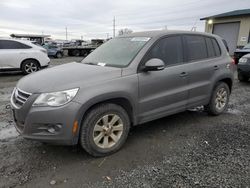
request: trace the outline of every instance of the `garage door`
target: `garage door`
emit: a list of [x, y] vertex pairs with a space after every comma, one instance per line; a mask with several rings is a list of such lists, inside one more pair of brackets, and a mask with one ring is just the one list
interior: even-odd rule
[[214, 24], [213, 29], [213, 34], [219, 35], [220, 36], [226, 40], [228, 44], [230, 56], [231, 54], [232, 56], [236, 48], [238, 39], [240, 24], [240, 22], [234, 22], [232, 23]]

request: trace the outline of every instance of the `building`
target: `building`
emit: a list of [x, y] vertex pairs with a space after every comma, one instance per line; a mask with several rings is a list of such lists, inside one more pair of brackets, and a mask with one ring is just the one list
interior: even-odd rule
[[39, 44], [41, 45], [44, 44], [45, 40], [45, 38], [49, 38], [51, 36], [49, 35], [43, 35], [27, 34], [12, 34], [10, 35], [12, 38], [25, 39], [32, 41], [35, 41]]
[[220, 14], [202, 18], [199, 20], [205, 20], [205, 32], [212, 33], [220, 36], [226, 40], [228, 44], [229, 48], [229, 52], [232, 56], [236, 48], [240, 48], [250, 42], [250, 9], [245, 9], [243, 10], [237, 10]]

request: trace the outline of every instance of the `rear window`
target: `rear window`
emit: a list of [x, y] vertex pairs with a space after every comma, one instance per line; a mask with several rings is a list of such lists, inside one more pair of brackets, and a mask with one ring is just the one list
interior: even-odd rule
[[6, 40], [0, 40], [0, 49], [27, 49], [31, 48], [31, 47], [22, 43], [16, 41]]
[[220, 56], [221, 52], [220, 54], [220, 49], [218, 44], [215, 39], [207, 37], [206, 36], [206, 40], [205, 38], [207, 46], [208, 58], [216, 57]]
[[228, 52], [229, 52], [229, 48], [227, 43], [225, 39], [222, 39], [223, 42]]
[[221, 54], [221, 52], [218, 44], [216, 40], [214, 39], [212, 39], [213, 46], [215, 51], [216, 56], [220, 56]]
[[216, 55], [213, 45], [211, 38], [206, 38], [207, 49], [208, 53], [208, 57], [215, 57]]
[[190, 35], [186, 35], [188, 36], [185, 36], [187, 56], [188, 61], [191, 61], [204, 59], [208, 57], [207, 50], [206, 41], [205, 43], [205, 38], [201, 36]]

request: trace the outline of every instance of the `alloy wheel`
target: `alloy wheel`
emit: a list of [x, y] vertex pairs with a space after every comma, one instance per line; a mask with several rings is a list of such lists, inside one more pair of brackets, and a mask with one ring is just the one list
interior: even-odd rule
[[107, 149], [113, 147], [120, 139], [123, 132], [124, 126], [122, 121], [119, 115], [115, 114], [107, 114], [103, 116], [97, 121], [97, 122], [94, 127], [93, 134], [94, 143], [99, 147], [105, 149]]
[[30, 74], [31, 73], [36, 72], [38, 69], [37, 64], [32, 62], [28, 62], [30, 63], [25, 64], [25, 71]]
[[220, 111], [223, 110], [223, 109], [226, 105], [227, 104], [228, 96], [227, 92], [225, 88], [220, 88], [216, 94], [215, 103], [216, 108]]

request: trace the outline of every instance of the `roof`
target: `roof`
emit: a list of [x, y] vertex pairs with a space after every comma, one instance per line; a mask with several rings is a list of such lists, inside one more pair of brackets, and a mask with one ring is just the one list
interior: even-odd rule
[[13, 34], [9, 35], [12, 37], [23, 38], [21, 37], [26, 38], [41, 38], [50, 37], [50, 35], [44, 35], [30, 34]]
[[175, 30], [154, 30], [156, 31], [151, 31], [137, 32], [133, 32], [133, 33], [120, 36], [118, 36], [118, 38], [127, 37], [151, 37], [149, 38], [159, 37], [167, 35], [176, 34], [197, 34], [209, 36], [212, 36], [212, 34], [201, 32], [191, 31]]
[[205, 20], [213, 18], [222, 18], [229, 17], [242, 16], [249, 15], [250, 17], [250, 9], [243, 9], [241, 10], [237, 10], [224, 13], [220, 14], [207, 17], [202, 18], [199, 20]]
[[[19, 42], [32, 46], [34, 46], [34, 43], [33, 45], [32, 41], [24, 39], [18, 39], [12, 38], [8, 38], [4, 37], [6, 38], [0, 38], [2, 40], [14, 41]], [[35, 46], [37, 46], [36, 44]]]

